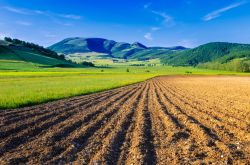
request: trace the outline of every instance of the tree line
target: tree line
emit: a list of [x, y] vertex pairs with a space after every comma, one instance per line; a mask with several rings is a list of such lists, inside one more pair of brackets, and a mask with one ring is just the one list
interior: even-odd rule
[[33, 43], [27, 42], [17, 39], [13, 39], [9, 37], [5, 37], [4, 40], [7, 42], [11, 43], [10, 46], [23, 46], [34, 50], [46, 56], [58, 59], [65, 60], [65, 56], [63, 54], [59, 55], [55, 52], [49, 49], [45, 48], [44, 47]]

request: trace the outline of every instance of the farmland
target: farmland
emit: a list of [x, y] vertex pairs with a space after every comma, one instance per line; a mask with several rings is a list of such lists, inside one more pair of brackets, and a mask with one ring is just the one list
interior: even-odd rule
[[157, 77], [140, 83], [95, 94], [70, 98], [35, 106], [12, 110], [0, 111], [1, 122], [0, 135], [0, 160], [1, 164], [26, 163], [32, 164], [41, 163], [66, 163], [73, 162], [77, 163], [138, 164], [167, 164], [172, 163], [179, 164], [193, 163], [191, 164], [209, 163], [246, 164], [250, 163], [250, 138], [249, 134], [250, 122], [250, 104], [249, 100], [250, 90], [250, 77], [217, 76], [167, 76]]
[[236, 74], [249, 75], [246, 73], [239, 73], [220, 71], [201, 69], [190, 67], [182, 67], [160, 66], [150, 67], [144, 66], [140, 67], [132, 66], [114, 66], [107, 68], [100, 68], [96, 67], [94, 68], [35, 68], [25, 65], [26, 67], [21, 67], [18, 65], [8, 65], [9, 69], [12, 66], [18, 68], [10, 71], [0, 71], [0, 84], [1, 88], [0, 99], [0, 109], [11, 108], [16, 108], [24, 106], [37, 104], [68, 97], [73, 96], [87, 94], [114, 88], [142, 81], [160, 75], [177, 75], [175, 74], [183, 75], [185, 74], [202, 75], [231, 74]]

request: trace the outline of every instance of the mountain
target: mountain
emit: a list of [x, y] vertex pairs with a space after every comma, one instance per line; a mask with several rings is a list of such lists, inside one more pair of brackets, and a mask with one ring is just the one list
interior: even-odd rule
[[212, 69], [234, 70], [237, 71], [246, 71], [250, 70], [249, 68], [250, 64], [250, 44], [226, 43], [228, 42], [213, 42], [211, 43], [205, 44], [193, 49], [192, 49], [176, 52], [167, 56], [161, 57], [161, 61], [166, 64], [178, 66], [195, 66]]
[[[5, 38], [5, 40], [0, 40], [0, 61], [1, 65], [0, 69], [7, 69], [16, 66], [24, 67], [29, 66], [32, 68], [35, 67], [73, 67], [76, 65], [72, 63], [65, 60], [64, 57], [59, 55], [55, 52], [32, 43], [30, 43], [23, 41], [17, 39]], [[9, 65], [9, 67], [6, 66]]]
[[138, 42], [133, 43], [131, 44], [123, 42], [118, 42], [101, 38], [84, 38], [76, 37], [74, 38], [68, 38], [61, 41], [49, 47], [48, 48], [58, 53], [62, 53], [66, 55], [68, 55], [78, 53], [88, 53], [92, 52], [99, 53], [105, 54], [107, 58], [111, 58], [132, 59], [143, 59], [158, 58], [165, 54], [169, 54], [175, 52], [173, 51], [185, 50], [186, 48], [178, 46], [178, 47], [167, 48], [161, 47], [148, 47]]

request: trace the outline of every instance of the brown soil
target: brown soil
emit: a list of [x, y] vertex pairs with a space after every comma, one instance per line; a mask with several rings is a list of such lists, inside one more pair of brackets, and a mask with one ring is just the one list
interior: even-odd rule
[[250, 164], [250, 77], [229, 77], [224, 76], [212, 77], [204, 77], [172, 76], [170, 77], [158, 77], [145, 82], [100, 93], [66, 99], [31, 107], [0, 111], [0, 164], [66, 164], [70, 163], [77, 164], [194, 164]]

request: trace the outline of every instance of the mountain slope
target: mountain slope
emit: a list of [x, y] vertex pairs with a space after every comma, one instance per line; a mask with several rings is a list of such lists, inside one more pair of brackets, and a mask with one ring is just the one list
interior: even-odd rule
[[[0, 61], [1, 65], [0, 69], [7, 69], [16, 66], [18, 67], [18, 65], [24, 67], [22, 66], [39, 67], [54, 67], [58, 66], [63, 67], [73, 67], [76, 65], [64, 60], [64, 56], [61, 56], [57, 55], [57, 53], [34, 44], [25, 42], [20, 40], [7, 38], [7, 41], [0, 40]], [[8, 67], [1, 67], [8, 64], [12, 64]]]
[[68, 38], [61, 41], [49, 47], [48, 48], [58, 53], [62, 53], [67, 55], [77, 53], [86, 53], [91, 52], [102, 53], [106, 54], [106, 56], [110, 58], [135, 59], [156, 58], [160, 57], [160, 55], [164, 54], [168, 54], [172, 53], [177, 50], [183, 50], [187, 48], [181, 47], [166, 48], [160, 47], [147, 47], [144, 45], [138, 42], [131, 44], [123, 42], [116, 42], [116, 41], [99, 38], [84, 38], [76, 37], [74, 38]]
[[[224, 70], [231, 65], [236, 65], [235, 61], [239, 61], [237, 65], [244, 65], [250, 62], [250, 45], [248, 44], [227, 43], [225, 42], [214, 42], [212, 43], [205, 44], [193, 49], [185, 50], [186, 51], [177, 52], [168, 56], [163, 57], [161, 60], [164, 63], [172, 65], [181, 66], [194, 66], [198, 65], [199, 67], [203, 67], [214, 69], [221, 69], [221, 66], [217, 68], [213, 66], [216, 64], [216, 65], [220, 64], [224, 65]], [[208, 67], [208, 62], [210, 66], [211, 67]], [[236, 67], [242, 67], [240, 66], [233, 66]], [[237, 72], [237, 69], [233, 69], [236, 70]], [[205, 65], [202, 64], [207, 64]]]

